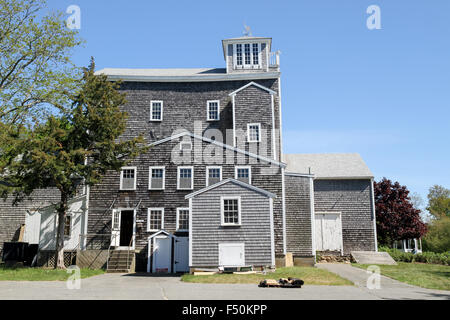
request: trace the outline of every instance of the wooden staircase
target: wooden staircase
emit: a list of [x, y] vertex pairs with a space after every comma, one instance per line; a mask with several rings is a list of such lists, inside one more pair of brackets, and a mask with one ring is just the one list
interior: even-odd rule
[[135, 270], [135, 250], [111, 250], [109, 255], [107, 267], [107, 273], [133, 273]]

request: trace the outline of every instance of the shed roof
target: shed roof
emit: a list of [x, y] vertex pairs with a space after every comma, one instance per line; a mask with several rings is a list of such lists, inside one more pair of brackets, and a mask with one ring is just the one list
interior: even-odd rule
[[286, 172], [299, 173], [312, 173], [317, 179], [339, 179], [352, 178], [356, 179], [373, 178], [373, 174], [358, 153], [332, 153], [328, 154], [283, 154], [283, 162], [287, 163]]

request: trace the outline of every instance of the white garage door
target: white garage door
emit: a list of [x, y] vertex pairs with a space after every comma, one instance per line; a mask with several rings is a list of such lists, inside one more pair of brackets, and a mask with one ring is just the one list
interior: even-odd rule
[[219, 265], [222, 266], [230, 267], [245, 266], [245, 248], [244, 243], [219, 243]]
[[321, 251], [342, 251], [343, 248], [342, 243], [342, 234], [341, 213], [316, 213], [315, 220], [316, 246], [316, 250]]

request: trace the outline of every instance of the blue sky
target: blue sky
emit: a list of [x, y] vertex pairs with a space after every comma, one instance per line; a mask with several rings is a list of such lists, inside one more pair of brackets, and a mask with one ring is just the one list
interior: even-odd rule
[[[419, 193], [425, 200], [428, 188], [436, 183], [450, 188], [450, 146], [449, 142], [450, 106], [450, 24], [448, 20], [450, 1], [373, 0], [285, 1], [166, 1], [132, 0], [126, 2], [99, 0], [47, 0], [50, 8], [64, 11], [73, 3], [81, 8], [81, 35], [86, 41], [86, 45], [75, 52], [74, 61], [79, 65], [87, 65], [91, 56], [95, 56], [97, 67], [160, 68], [224, 67], [221, 40], [228, 37], [241, 36], [244, 23], [250, 26], [254, 36], [268, 36], [273, 38], [273, 50], [281, 50], [284, 152], [292, 153], [359, 152], [378, 180], [385, 176], [408, 186], [411, 191]], [[381, 8], [381, 30], [370, 30], [366, 27], [367, 7], [374, 4]]]

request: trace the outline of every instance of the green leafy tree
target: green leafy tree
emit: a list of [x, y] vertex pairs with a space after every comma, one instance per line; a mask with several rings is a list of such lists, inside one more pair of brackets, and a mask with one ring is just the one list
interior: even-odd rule
[[444, 216], [439, 219], [434, 219], [428, 226], [428, 232], [423, 240], [423, 247], [425, 251], [440, 252], [438, 253], [446, 252], [450, 251], [450, 217]]
[[0, 0], [0, 174], [7, 172], [9, 164], [16, 154], [16, 138], [27, 134], [27, 129], [50, 114], [68, 105], [70, 95], [76, 91], [77, 80], [81, 77], [81, 70], [75, 67], [70, 60], [73, 49], [82, 43], [76, 30], [71, 30], [66, 27], [62, 12], [48, 13], [45, 0]]
[[432, 218], [428, 226], [429, 231], [423, 240], [423, 246], [425, 250], [436, 252], [445, 252], [450, 251], [450, 190], [440, 185], [435, 185], [429, 189], [428, 198], [428, 204], [427, 209]]
[[70, 58], [73, 49], [81, 43], [76, 30], [71, 30], [66, 27], [62, 12], [46, 14], [46, 5], [45, 0], [0, 0], [0, 122], [5, 126], [13, 124], [31, 122], [33, 116], [42, 117], [43, 113], [47, 115], [52, 107], [65, 105], [68, 97], [68, 92], [73, 92], [78, 77], [75, 73], [79, 70], [71, 63]]
[[58, 215], [56, 254], [56, 268], [64, 268], [63, 250], [64, 244], [64, 223], [68, 207], [68, 202], [76, 193], [77, 189], [83, 182], [88, 185], [93, 185], [99, 182], [102, 176], [109, 170], [118, 171], [132, 159], [148, 149], [142, 136], [127, 140], [121, 138], [126, 126], [127, 114], [121, 111], [119, 107], [125, 103], [125, 96], [117, 90], [120, 84], [109, 82], [104, 75], [94, 76], [94, 61], [89, 68], [85, 69], [83, 79], [79, 82], [80, 90], [73, 98], [72, 107], [64, 113], [57, 116], [53, 115], [48, 117], [47, 121], [38, 124], [25, 135], [13, 136], [19, 140], [15, 149], [17, 155], [9, 166], [6, 181], [9, 186], [9, 192], [13, 194], [16, 202], [20, 201], [26, 196], [30, 196], [33, 190], [53, 186], [60, 191], [60, 202], [55, 206]]
[[445, 216], [450, 218], [450, 190], [442, 186], [438, 185], [435, 185], [429, 189], [428, 198], [428, 204], [427, 209], [434, 218], [439, 219]]

